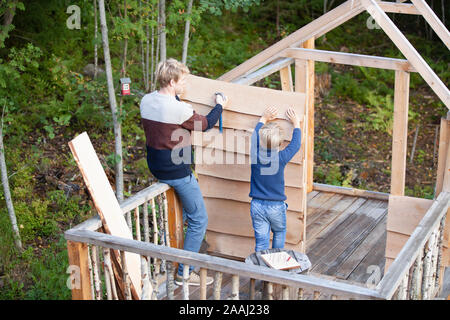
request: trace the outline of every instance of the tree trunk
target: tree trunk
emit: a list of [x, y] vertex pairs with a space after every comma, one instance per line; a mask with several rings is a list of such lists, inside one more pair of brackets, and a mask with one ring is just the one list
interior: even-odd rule
[[18, 226], [17, 225], [17, 220], [15, 214], [10, 192], [7, 172], [4, 149], [2, 128], [3, 126], [3, 116], [0, 125], [0, 167], [2, 183], [3, 187], [6, 204], [12, 226], [14, 237], [15, 244], [18, 250], [22, 251], [22, 245]]
[[0, 47], [2, 47], [8, 35], [9, 31], [9, 27], [12, 23], [14, 16], [15, 16], [16, 6], [18, 0], [11, 1], [13, 4], [10, 8], [6, 10], [3, 16], [3, 28], [0, 34]]
[[166, 48], [166, 29], [165, 31], [166, 25], [166, 16], [165, 12], [166, 8], [165, 7], [166, 3], [165, 0], [160, 0], [159, 8], [160, 16], [160, 61], [164, 61], [167, 59]]
[[[128, 40], [128, 36], [126, 33], [124, 36], [124, 40], [122, 56], [122, 62], [121, 73], [121, 77], [125, 77], [126, 73], [126, 64], [127, 58]], [[126, 0], [124, 0], [124, 15], [123, 19], [126, 20], [127, 18], [127, 4]]]
[[277, 39], [280, 39], [280, 15], [279, 0], [277, 0], [276, 7], [276, 25]]
[[182, 59], [182, 63], [185, 64], [186, 64], [187, 58], [188, 46], [189, 40], [190, 24], [191, 14], [192, 10], [193, 0], [189, 0], [187, 11], [187, 16], [185, 24], [185, 30], [183, 46]]
[[101, 30], [105, 64], [108, 88], [108, 92], [114, 126], [115, 144], [115, 167], [116, 189], [116, 196], [120, 204], [123, 200], [123, 172], [122, 149], [121, 126], [120, 122], [118, 120], [118, 113], [112, 73], [111, 61], [109, 48], [108, 33], [105, 10], [104, 0], [99, 0], [99, 6]]
[[95, 26], [94, 30], [95, 34], [94, 37], [95, 41], [94, 52], [94, 80], [97, 76], [98, 66], [98, 53], [97, 36], [98, 30], [97, 13], [97, 9], [96, 0], [94, 0], [94, 20]]

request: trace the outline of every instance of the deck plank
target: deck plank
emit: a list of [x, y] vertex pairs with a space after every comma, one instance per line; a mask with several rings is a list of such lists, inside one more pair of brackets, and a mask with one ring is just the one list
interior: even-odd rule
[[[307, 254], [312, 264], [309, 273], [337, 281], [366, 286], [367, 281], [373, 278], [367, 271], [369, 266], [378, 266], [382, 276], [384, 269], [385, 260], [386, 226], [388, 201], [378, 200], [345, 195], [339, 195], [329, 192], [313, 191], [308, 194], [308, 216], [306, 229], [307, 235]], [[223, 274], [221, 293], [221, 300], [228, 300], [231, 295], [231, 274]], [[240, 278], [240, 300], [249, 299], [250, 278]], [[263, 296], [262, 290], [264, 282], [256, 280], [256, 299], [260, 300]], [[190, 299], [199, 299], [200, 288], [190, 286]], [[304, 290], [304, 300], [313, 300], [314, 292]], [[182, 287], [178, 287], [175, 291], [175, 299], [183, 299]], [[207, 299], [213, 299], [213, 284], [207, 287]], [[297, 288], [291, 288], [290, 299], [297, 299]], [[332, 298], [328, 295], [320, 294], [319, 300]], [[281, 292], [280, 288], [275, 287], [274, 294]], [[214, 276], [214, 272], [208, 270], [208, 276]]]
[[[344, 258], [346, 254], [352, 253], [354, 249], [386, 213], [387, 208], [384, 202], [376, 200], [374, 201], [371, 200], [365, 208], [362, 207], [356, 212], [344, 221], [339, 228], [336, 229], [334, 235], [329, 235], [323, 242], [321, 247], [311, 252], [313, 259], [308, 255], [313, 265], [312, 270], [320, 273], [324, 273], [331, 267]], [[348, 219], [349, 223], [345, 223]]]
[[334, 275], [338, 277], [343, 279], [347, 279], [350, 275], [357, 267], [361, 262], [369, 253], [374, 247], [380, 246], [383, 240], [383, 237], [386, 237], [386, 232], [387, 214], [384, 217], [370, 233], [361, 243], [355, 251], [344, 261], [338, 267], [334, 273]]

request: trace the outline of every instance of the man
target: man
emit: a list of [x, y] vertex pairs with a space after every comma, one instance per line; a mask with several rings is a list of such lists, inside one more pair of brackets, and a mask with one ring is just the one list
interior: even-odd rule
[[[183, 92], [189, 70], [185, 65], [174, 59], [169, 59], [159, 63], [157, 70], [157, 79], [160, 89], [144, 96], [140, 105], [141, 116], [146, 137], [147, 161], [151, 173], [161, 182], [166, 183], [174, 188], [181, 201], [183, 209], [183, 220], [187, 220], [188, 225], [184, 241], [184, 249], [189, 251], [198, 252], [206, 232], [208, 217], [200, 188], [190, 166], [192, 162], [192, 149], [190, 133], [192, 130], [205, 131], [213, 127], [219, 119], [227, 99], [220, 95], [216, 95], [216, 106], [205, 116], [196, 113], [189, 104], [181, 101], [178, 96]], [[199, 275], [193, 272], [192, 265], [189, 269], [190, 276], [187, 280], [189, 285], [200, 285]], [[183, 265], [180, 263], [175, 282], [180, 286], [183, 281]], [[214, 280], [207, 276], [207, 284], [211, 284]]]

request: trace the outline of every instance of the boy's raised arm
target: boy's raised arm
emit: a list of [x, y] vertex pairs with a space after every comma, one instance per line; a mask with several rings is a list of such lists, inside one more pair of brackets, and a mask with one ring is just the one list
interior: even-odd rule
[[287, 117], [292, 123], [294, 127], [292, 138], [290, 142], [286, 148], [280, 152], [280, 160], [286, 163], [290, 161], [295, 154], [299, 151], [301, 144], [301, 132], [300, 128], [301, 126], [301, 122], [300, 118], [292, 108], [289, 108], [286, 112]]

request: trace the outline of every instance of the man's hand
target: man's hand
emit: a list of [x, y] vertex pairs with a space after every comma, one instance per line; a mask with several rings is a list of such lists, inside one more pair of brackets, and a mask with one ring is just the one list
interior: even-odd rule
[[289, 108], [286, 112], [286, 114], [287, 118], [291, 121], [295, 129], [296, 128], [300, 128], [300, 121], [301, 121], [299, 116], [298, 116], [293, 108]]
[[228, 98], [223, 94], [219, 93], [216, 93], [215, 96], [216, 104], [221, 104], [223, 108], [225, 108], [228, 102]]
[[260, 122], [264, 123], [264, 124], [268, 121], [274, 120], [276, 118], [278, 111], [275, 107], [268, 107], [264, 112], [260, 120]]

